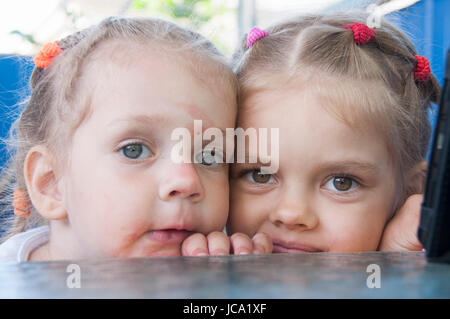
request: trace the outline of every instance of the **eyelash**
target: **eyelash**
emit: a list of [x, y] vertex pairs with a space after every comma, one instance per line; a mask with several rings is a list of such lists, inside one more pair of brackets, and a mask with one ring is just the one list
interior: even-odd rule
[[[142, 161], [147, 160], [145, 159], [151, 158], [155, 156], [155, 153], [150, 146], [147, 145], [149, 144], [141, 140], [126, 140], [128, 141], [122, 143], [118, 146], [116, 151], [123, 157], [127, 160], [135, 162]], [[150, 154], [150, 155], [142, 159], [138, 158], [134, 159], [126, 156], [123, 152], [123, 151], [127, 146], [131, 146], [132, 145], [141, 145], [149, 150]]]
[[[346, 178], [351, 180], [352, 182], [352, 188], [348, 190], [344, 191], [326, 189], [332, 192], [341, 196], [345, 196], [353, 193], [357, 191], [359, 188], [364, 186], [360, 179], [350, 174], [342, 173], [337, 173], [327, 177], [325, 183], [323, 184], [324, 186], [334, 179], [337, 178]], [[353, 186], [353, 183], [356, 183], [356, 186]]]
[[[249, 180], [253, 177], [249, 176], [248, 175], [247, 181], [255, 185], [261, 186], [268, 185], [276, 184], [277, 182], [277, 181], [274, 174], [267, 174], [265, 175], [270, 175], [270, 178], [274, 180], [274, 182], [260, 183], [257, 182], [253, 180]], [[250, 168], [242, 171], [238, 173], [238, 178], [242, 178], [251, 173], [258, 172], [260, 171], [260, 168]]]
[[[209, 152], [210, 155], [212, 152], [212, 150], [208, 149], [204, 149], [199, 153], [194, 155], [194, 158], [198, 163], [199, 164], [203, 166], [212, 168], [220, 166], [224, 166], [222, 165], [226, 164], [225, 161], [223, 154], [223, 151], [219, 149], [214, 149], [214, 155], [212, 155], [215, 160], [221, 157], [222, 163], [216, 162], [210, 165], [205, 164], [203, 161], [204, 157], [203, 156], [204, 154]], [[200, 159], [199, 156], [202, 156]]]
[[[325, 185], [331, 181], [335, 178], [347, 178], [351, 180], [352, 184], [351, 189], [344, 191], [334, 190], [330, 190], [337, 194], [342, 195], [350, 194], [354, 192], [359, 188], [364, 186], [360, 180], [360, 179], [350, 174], [342, 173], [336, 173], [326, 178], [326, 182], [322, 185]], [[242, 171], [238, 173], [238, 178], [241, 178], [246, 176], [256, 171], [259, 171], [259, 168], [255, 168], [251, 169], [247, 169]], [[255, 185], [259, 185], [260, 186], [270, 184], [275, 184], [272, 182], [273, 183], [266, 182], [268, 183], [259, 183], [253, 180], [251, 176], [248, 176], [246, 180], [250, 182]], [[274, 175], [271, 175], [271, 179], [272, 178], [276, 181]], [[352, 185], [354, 184], [357, 186]]]

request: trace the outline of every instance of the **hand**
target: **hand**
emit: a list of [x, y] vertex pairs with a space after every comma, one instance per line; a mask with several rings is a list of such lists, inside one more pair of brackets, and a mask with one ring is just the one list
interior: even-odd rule
[[421, 251], [423, 248], [417, 237], [417, 232], [420, 220], [421, 204], [423, 200], [423, 195], [415, 194], [408, 197], [403, 206], [399, 208], [392, 220], [386, 225], [378, 250], [383, 251]]
[[182, 244], [181, 251], [182, 256], [207, 256], [228, 255], [230, 252], [236, 255], [255, 254], [271, 254], [273, 247], [271, 238], [267, 235], [263, 233], [258, 233], [251, 239], [246, 235], [242, 233], [236, 233], [229, 237], [225, 233], [216, 231], [206, 236], [200, 233], [196, 233], [186, 238]]

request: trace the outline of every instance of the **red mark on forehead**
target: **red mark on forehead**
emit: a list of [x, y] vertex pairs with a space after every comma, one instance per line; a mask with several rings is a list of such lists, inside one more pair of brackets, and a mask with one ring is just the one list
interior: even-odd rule
[[215, 125], [213, 121], [208, 117], [204, 111], [195, 105], [194, 104], [182, 103], [178, 103], [177, 106], [179, 106], [187, 112], [193, 119], [194, 120], [201, 120], [203, 121], [203, 125], [201, 125], [205, 128], [211, 127], [215, 127]]

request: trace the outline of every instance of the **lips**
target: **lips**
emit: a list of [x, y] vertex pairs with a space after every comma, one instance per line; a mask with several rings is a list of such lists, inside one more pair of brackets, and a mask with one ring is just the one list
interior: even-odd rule
[[278, 239], [272, 239], [273, 241], [273, 253], [298, 253], [296, 254], [305, 253], [310, 253], [321, 252], [322, 250], [316, 248], [311, 246], [309, 246], [295, 242], [289, 242]]
[[182, 229], [158, 229], [160, 230], [155, 230], [149, 231], [147, 235], [150, 240], [162, 243], [175, 243], [179, 244], [184, 241], [187, 237], [193, 233], [194, 232]]

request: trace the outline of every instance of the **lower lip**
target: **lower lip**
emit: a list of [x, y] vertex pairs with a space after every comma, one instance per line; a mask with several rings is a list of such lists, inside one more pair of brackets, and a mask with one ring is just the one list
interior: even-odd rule
[[180, 243], [189, 236], [189, 235], [193, 233], [188, 231], [182, 230], [169, 229], [167, 230], [154, 230], [149, 232], [148, 234], [148, 238], [154, 241], [160, 242], [163, 243]]
[[296, 254], [309, 253], [313, 253], [318, 252], [320, 251], [314, 250], [305, 250], [293, 248], [286, 248], [286, 247], [275, 244], [273, 246], [273, 253], [292, 253]]

